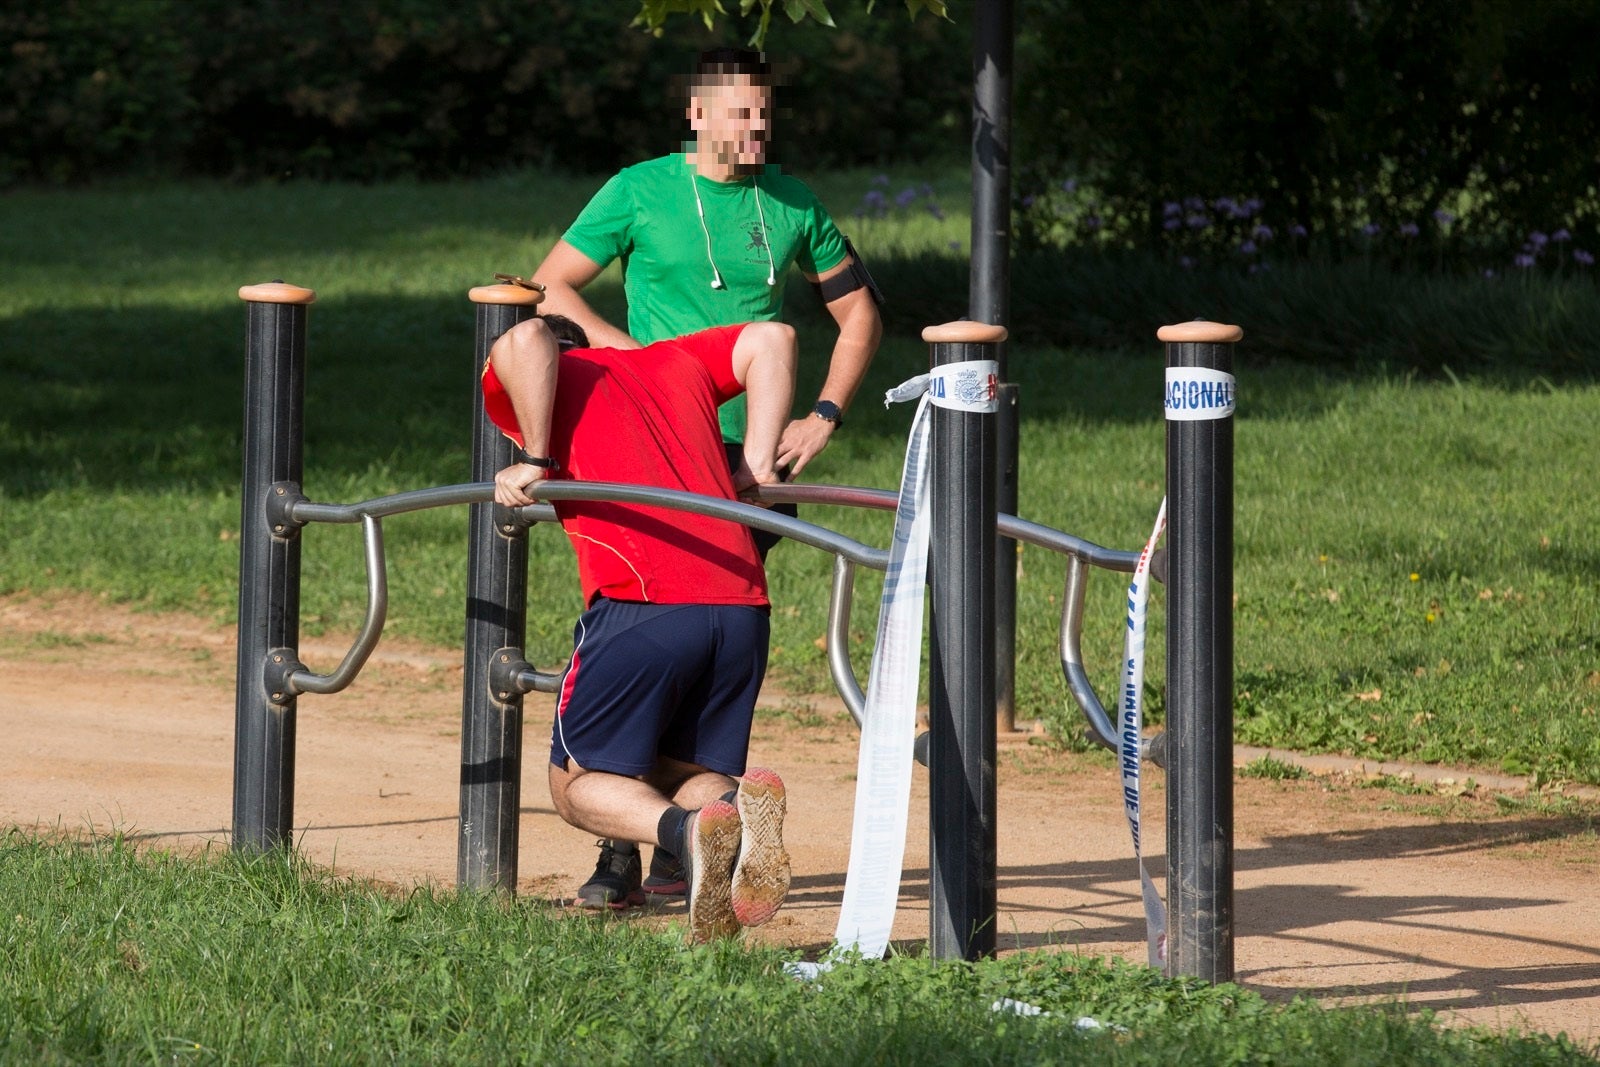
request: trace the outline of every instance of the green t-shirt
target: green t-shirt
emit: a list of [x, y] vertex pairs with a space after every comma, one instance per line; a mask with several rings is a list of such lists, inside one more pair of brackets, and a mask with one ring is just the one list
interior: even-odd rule
[[[836, 266], [846, 255], [843, 238], [814, 194], [804, 183], [769, 166], [758, 176], [720, 182], [697, 176], [682, 154], [672, 154], [623, 169], [599, 190], [565, 234], [563, 240], [603, 267], [622, 259], [630, 336], [645, 344], [715, 326], [781, 318], [785, 274], [792, 263], [815, 275]], [[743, 440], [745, 409], [743, 394], [719, 410], [725, 440]], [[696, 190], [704, 213], [704, 230], [696, 201]], [[724, 286], [711, 287], [718, 274]]]

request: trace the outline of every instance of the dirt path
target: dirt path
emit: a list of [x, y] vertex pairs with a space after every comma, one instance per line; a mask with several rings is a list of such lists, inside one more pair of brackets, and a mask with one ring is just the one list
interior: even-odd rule
[[[1592, 815], [1563, 815], [1494, 799], [1519, 784], [1480, 776], [1468, 791], [1462, 774], [1412, 794], [1368, 787], [1340, 761], [1322, 760], [1315, 779], [1283, 782], [1241, 779], [1236, 784], [1236, 963], [1239, 982], [1275, 996], [1304, 990], [1328, 1002], [1397, 996], [1456, 1020], [1569, 1034], [1585, 1043], [1600, 1042], [1600, 846]], [[192, 618], [129, 613], [82, 598], [10, 598], [0, 599], [0, 824], [121, 831], [158, 848], [226, 847], [231, 814], [234, 652], [231, 632]], [[386, 641], [351, 691], [332, 697], [303, 697], [299, 703], [295, 824], [304, 852], [341, 872], [401, 884], [454, 884], [460, 701], [460, 663], [448, 652]], [[1136, 873], [1110, 761], [1064, 754], [1021, 740], [1003, 743], [999, 767], [999, 927], [1001, 948], [1060, 946], [1140, 960], [1144, 949]], [[752, 761], [779, 768], [790, 787], [789, 840], [796, 876], [788, 904], [758, 936], [795, 946], [822, 947], [832, 938], [848, 851], [857, 732], [834, 701], [775, 700], [757, 724]], [[549, 704], [529, 698], [519, 891], [530, 898], [569, 895], [593, 867], [593, 839], [562, 824], [552, 813], [542, 771]], [[918, 768], [896, 938], [927, 937], [927, 779]], [[1161, 775], [1152, 773], [1146, 835], [1157, 885], [1164, 885]], [[301, 654], [320, 670], [336, 663], [344, 644], [308, 641]], [[682, 906], [671, 906], [643, 921], [676, 921]]]

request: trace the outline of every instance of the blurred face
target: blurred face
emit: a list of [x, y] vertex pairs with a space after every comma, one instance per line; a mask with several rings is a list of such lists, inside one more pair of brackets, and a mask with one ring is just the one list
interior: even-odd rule
[[733, 177], [758, 172], [764, 164], [772, 114], [772, 92], [770, 87], [754, 84], [747, 76], [723, 75], [714, 83], [698, 87], [690, 99], [688, 115], [696, 140], [696, 162], [708, 177]]

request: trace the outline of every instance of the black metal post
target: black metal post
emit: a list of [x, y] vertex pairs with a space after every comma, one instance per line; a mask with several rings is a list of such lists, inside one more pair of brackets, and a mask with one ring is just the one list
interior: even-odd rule
[[1157, 334], [1166, 347], [1166, 473], [1169, 515], [1167, 576], [1168, 798], [1168, 973], [1193, 976], [1215, 983], [1234, 980], [1233, 751], [1233, 411], [1234, 407], [1233, 344], [1243, 336], [1238, 326], [1198, 321], [1163, 327]]
[[236, 722], [232, 844], [234, 849], [263, 851], [292, 843], [296, 706], [295, 695], [285, 683], [298, 643], [300, 552], [298, 528], [273, 515], [274, 502], [299, 496], [303, 472], [303, 407], [307, 306], [316, 298], [313, 291], [279, 282], [241, 287], [238, 295], [247, 302], [239, 600], [236, 687]]
[[[932, 530], [929, 556], [931, 617], [929, 769], [930, 773], [930, 939], [934, 957], [975, 959], [994, 954], [996, 902], [996, 776], [994, 593], [996, 526], [996, 419], [994, 411], [956, 411], [935, 405], [932, 415], [930, 493]], [[933, 368], [976, 361], [990, 361], [989, 367], [956, 379], [958, 394], [970, 400], [996, 398], [995, 347], [1006, 338], [1005, 328], [972, 322], [956, 322], [923, 330]]]
[[[1011, 114], [1014, 25], [1012, 0], [987, 0], [974, 8], [974, 103], [973, 108], [971, 257], [968, 318], [1005, 327], [1009, 324], [1011, 201]], [[994, 591], [996, 715], [1000, 732], [1015, 730], [1016, 541], [1001, 537], [997, 541]], [[995, 345], [1000, 387], [997, 439], [997, 509], [1015, 515], [1018, 505], [1019, 422], [1017, 386], [1008, 381], [1008, 343]]]
[[[458, 840], [458, 886], [463, 889], [516, 891], [519, 834], [523, 703], [505, 668], [522, 662], [525, 627], [527, 571], [527, 530], [498, 505], [488, 502], [470, 507], [463, 692], [463, 713]], [[476, 308], [476, 339], [471, 377], [473, 443], [471, 477], [474, 482], [492, 481], [496, 472], [513, 462], [513, 446], [484, 414], [480, 377], [491, 347], [504, 331], [535, 314], [543, 292], [508, 284], [477, 287], [468, 293]]]

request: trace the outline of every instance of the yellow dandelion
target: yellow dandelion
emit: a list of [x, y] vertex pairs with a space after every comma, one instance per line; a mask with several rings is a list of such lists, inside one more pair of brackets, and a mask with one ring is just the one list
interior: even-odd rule
[[1420, 577], [1419, 573], [1415, 572], [1411, 572], [1408, 579], [1412, 582], [1416, 582], [1420, 581]]
[[1425, 621], [1428, 623], [1434, 623], [1436, 620], [1436, 615], [1432, 612], [1428, 612], [1425, 616]]

